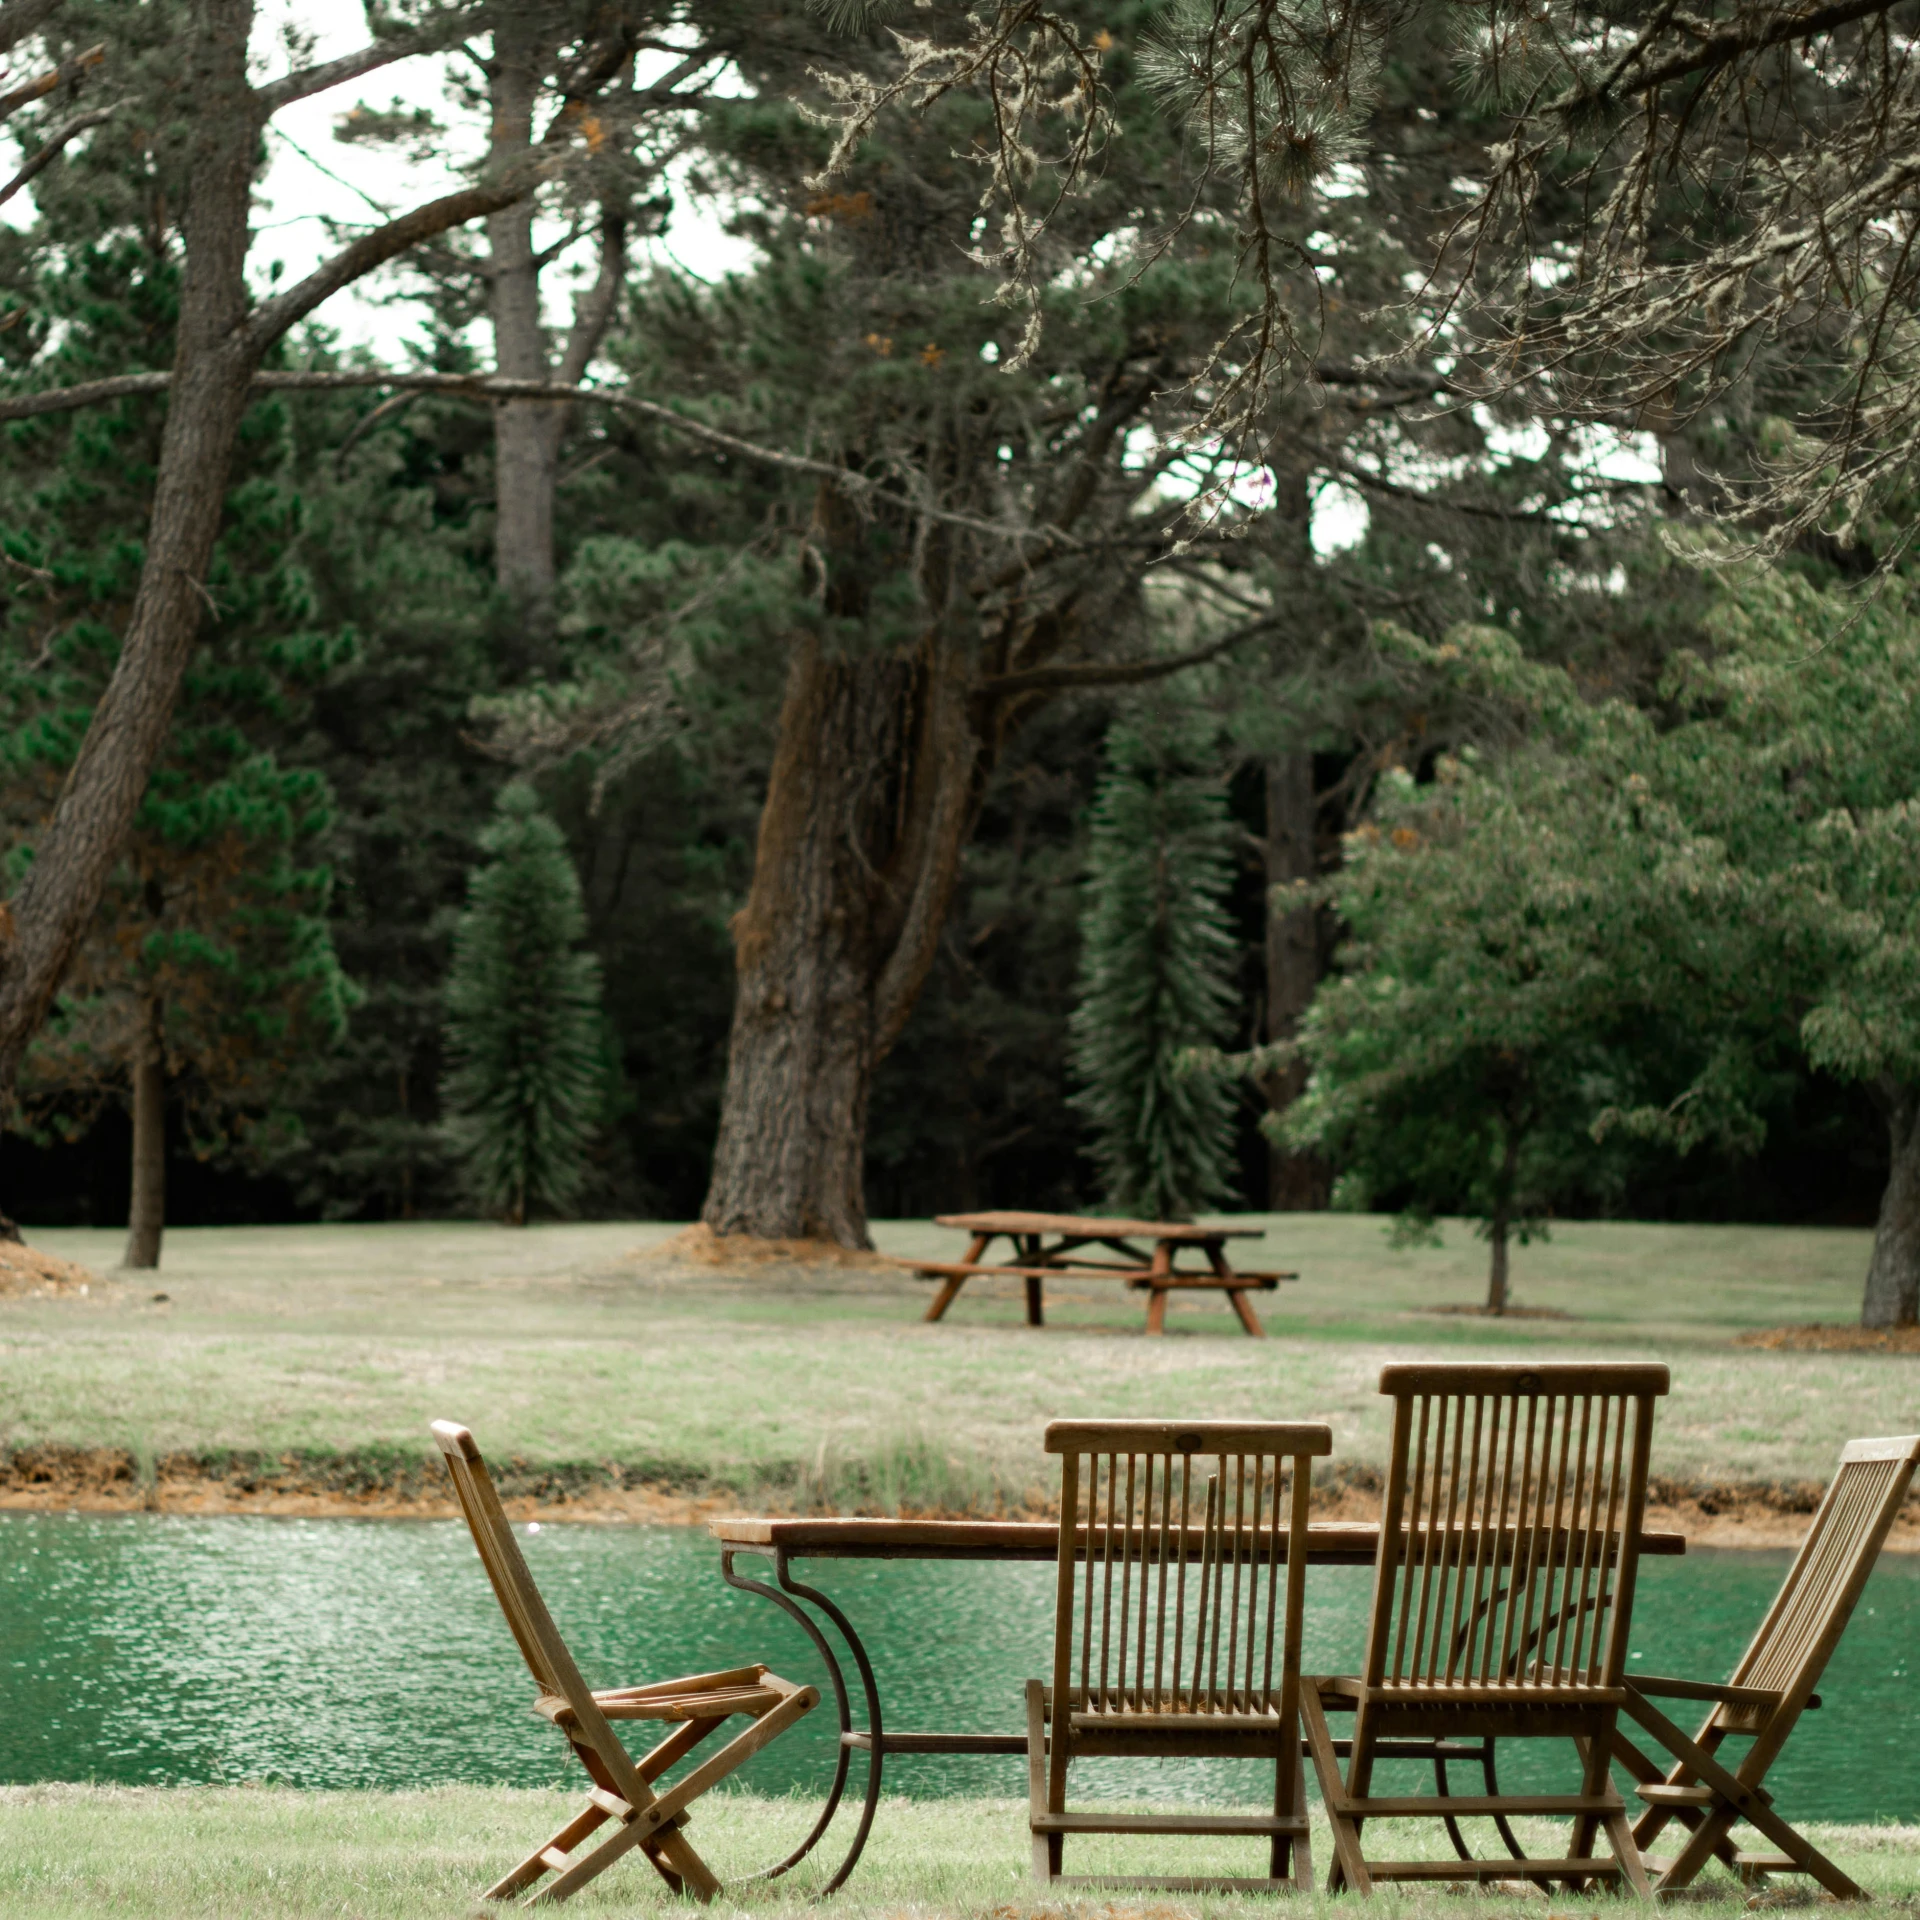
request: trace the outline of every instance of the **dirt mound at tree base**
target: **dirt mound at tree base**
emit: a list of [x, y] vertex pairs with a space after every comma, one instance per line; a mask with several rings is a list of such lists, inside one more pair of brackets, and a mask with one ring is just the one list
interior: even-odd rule
[[16, 1242], [0, 1241], [0, 1297], [31, 1298], [88, 1295], [102, 1287], [101, 1276], [84, 1266]]
[[1832, 1352], [1887, 1352], [1920, 1354], [1920, 1326], [1879, 1329], [1869, 1329], [1857, 1326], [1812, 1324], [1760, 1330], [1739, 1335], [1733, 1343], [1736, 1347], [1757, 1349]]
[[637, 1260], [727, 1268], [746, 1268], [776, 1264], [788, 1264], [890, 1269], [891, 1263], [872, 1250], [847, 1248], [824, 1238], [783, 1239], [719, 1234], [703, 1222], [696, 1222], [668, 1239], [633, 1256]]

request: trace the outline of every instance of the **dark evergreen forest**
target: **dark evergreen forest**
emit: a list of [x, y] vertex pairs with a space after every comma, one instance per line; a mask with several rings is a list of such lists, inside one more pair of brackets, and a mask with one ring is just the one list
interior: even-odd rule
[[[1389, 771], [1425, 788], [1458, 756], [1514, 744], [1496, 701], [1394, 651], [1386, 627], [1434, 648], [1474, 621], [1590, 688], [1659, 709], [1670, 662], [1704, 643], [1710, 591], [1661, 537], [1704, 518], [1703, 474], [1740, 470], [1771, 432], [1766, 406], [1720, 406], [1650, 436], [1655, 471], [1608, 473], [1586, 428], [1505, 397], [1447, 408], [1397, 375], [1353, 373], [1381, 344], [1380, 289], [1400, 284], [1494, 110], [1453, 90], [1450, 45], [1409, 25], [1377, 82], [1368, 147], [1289, 201], [1287, 239], [1322, 292], [1315, 380], [1271, 397], [1257, 459], [1179, 438], [1218, 339], [1245, 320], [1246, 284], [1219, 238], [1229, 197], [1146, 86], [1154, 6], [1084, 7], [1118, 125], [1094, 185], [1055, 215], [1039, 346], [1014, 368], [1022, 324], [975, 262], [982, 102], [961, 90], [885, 119], [826, 187], [821, 63], [885, 79], [899, 52], [884, 27], [809, 8], [495, 8], [485, 55], [429, 51], [494, 135], [474, 177], [498, 179], [578, 90], [605, 13], [633, 17], [593, 95], [614, 134], [540, 191], [540, 217], [581, 237], [560, 266], [527, 201], [429, 237], [382, 269], [383, 294], [414, 303], [413, 372], [598, 383], [742, 439], [865, 477], [844, 487], [629, 410], [367, 387], [254, 390], [240, 419], [195, 650], [131, 842], [20, 1078], [20, 1105], [0, 1153], [0, 1207], [33, 1224], [125, 1222], [140, 1073], [158, 1074], [170, 1222], [428, 1218], [470, 1209], [442, 1108], [453, 936], [501, 789], [527, 777], [565, 837], [601, 982], [601, 1113], [574, 1208], [590, 1216], [696, 1217], [712, 1182], [763, 808], [793, 770], [805, 648], [854, 679], [960, 596], [950, 581], [983, 567], [981, 632], [961, 691], [977, 733], [949, 886], [863, 1092], [865, 1209], [885, 1217], [994, 1205], [1085, 1210], [1103, 1199], [1071, 1035], [1083, 981], [1090, 824], [1117, 726], [1142, 729], [1217, 797], [1228, 862], [1232, 1054], [1291, 1036], [1342, 947], [1339, 904], [1274, 891], [1337, 874]], [[49, 62], [100, 41], [123, 110], [62, 150], [34, 182], [32, 217], [0, 229], [0, 368], [17, 394], [174, 366], [196, 164], [176, 72], [208, 10], [73, 3], [43, 27]], [[147, 390], [0, 425], [0, 631], [5, 632], [5, 801], [17, 884], [115, 665], [138, 593], [170, 399]], [[1552, 1210], [1694, 1220], [1871, 1222], [1887, 1179], [1886, 1127], [1863, 1088], [1784, 1046], [1754, 1066], [1745, 1132], [1622, 1148]], [[1342, 1169], [1262, 1131], [1304, 1070], [1256, 1058], [1232, 1089], [1228, 1181], [1239, 1206], [1325, 1206]], [[723, 210], [759, 264], [712, 286], [640, 255], [696, 199]], [[367, 361], [317, 310], [261, 351], [267, 372], [351, 373]], [[1045, 500], [1078, 544], [1008, 562], [993, 530], [1012, 500]], [[659, 39], [730, 86], [661, 103], [634, 62]], [[339, 92], [340, 137], [406, 146], [442, 132], [354, 99]], [[1861, 577], [1861, 553], [1808, 534], [1781, 563], [1822, 592]], [[883, 778], [906, 818], [922, 777], [904, 746]], [[1327, 537], [1328, 503], [1364, 504], [1357, 535]], [[1378, 1209], [1409, 1202], [1390, 1173], [1368, 1189]], [[1214, 503], [1198, 533], [1178, 510], [1196, 492]], [[1219, 218], [1169, 226], [1176, 201]]]

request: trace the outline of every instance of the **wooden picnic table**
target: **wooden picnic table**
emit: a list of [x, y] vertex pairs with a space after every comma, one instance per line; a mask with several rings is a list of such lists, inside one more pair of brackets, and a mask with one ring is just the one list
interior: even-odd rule
[[[920, 1277], [940, 1280], [941, 1286], [923, 1318], [939, 1322], [971, 1277], [1018, 1277], [1025, 1282], [1028, 1325], [1044, 1325], [1043, 1286], [1047, 1278], [1119, 1280], [1149, 1294], [1145, 1331], [1162, 1335], [1169, 1294], [1180, 1291], [1213, 1290], [1224, 1292], [1247, 1334], [1264, 1338], [1263, 1328], [1246, 1295], [1253, 1290], [1269, 1291], [1299, 1276], [1293, 1272], [1236, 1270], [1226, 1257], [1227, 1240], [1264, 1238], [1264, 1229], [1013, 1211], [937, 1215], [935, 1223], [971, 1234], [967, 1253], [957, 1262], [902, 1258], [898, 1262]], [[1012, 1243], [1013, 1259], [999, 1262], [985, 1261], [987, 1250], [1001, 1237]], [[1181, 1268], [1177, 1256], [1184, 1251], [1197, 1251], [1207, 1263], [1203, 1269]], [[1087, 1247], [1120, 1255], [1118, 1260], [1087, 1257]]]
[[[864, 1850], [881, 1793], [883, 1763], [887, 1755], [1026, 1755], [1026, 1733], [887, 1730], [875, 1670], [853, 1623], [830, 1595], [793, 1577], [790, 1562], [799, 1559], [842, 1561], [902, 1559], [1019, 1563], [1056, 1562], [1060, 1531], [1054, 1522], [741, 1517], [711, 1520], [709, 1530], [720, 1544], [722, 1577], [729, 1586], [769, 1599], [804, 1630], [823, 1660], [839, 1716], [839, 1750], [826, 1802], [807, 1837], [779, 1870], [797, 1863], [824, 1835], [843, 1797], [854, 1752], [868, 1756], [864, 1805], [847, 1851], [821, 1892], [832, 1892], [846, 1881]], [[1380, 1542], [1377, 1522], [1318, 1522], [1308, 1528], [1308, 1565], [1372, 1566]], [[1687, 1547], [1684, 1534], [1646, 1530], [1640, 1540], [1641, 1555], [1683, 1555]], [[856, 1725], [853, 1698], [827, 1627], [851, 1656], [861, 1692], [865, 1725]], [[1444, 1757], [1478, 1763], [1493, 1781], [1493, 1744], [1487, 1740], [1474, 1749], [1448, 1747]], [[771, 1561], [774, 1584], [743, 1576], [734, 1565], [741, 1554]], [[1446, 1528], [1450, 1554], [1476, 1551], [1477, 1529]], [[1197, 1561], [1205, 1550], [1205, 1529], [1189, 1527], [1180, 1557]], [[1506, 1561], [1527, 1530], [1508, 1528], [1493, 1555], [1496, 1565]], [[1106, 1528], [1095, 1528], [1092, 1543], [1096, 1555], [1107, 1553]], [[1563, 1557], [1568, 1550], [1569, 1528], [1554, 1529]], [[1017, 1675], [1009, 1677], [1008, 1699], [1014, 1702]], [[1284, 1562], [1286, 1540], [1276, 1541]]]

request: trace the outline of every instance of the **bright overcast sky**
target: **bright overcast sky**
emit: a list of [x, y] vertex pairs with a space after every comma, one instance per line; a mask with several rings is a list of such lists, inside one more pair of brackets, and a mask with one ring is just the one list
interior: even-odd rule
[[[269, 134], [269, 165], [259, 198], [251, 260], [260, 285], [277, 259], [292, 278], [304, 273], [330, 249], [327, 218], [368, 222], [376, 217], [374, 205], [397, 212], [462, 185], [462, 176], [438, 160], [418, 164], [396, 149], [338, 142], [333, 126], [359, 99], [380, 108], [397, 99], [408, 106], [426, 106], [451, 130], [451, 162], [477, 157], [485, 132], [477, 116], [460, 112], [448, 97], [448, 65], [441, 57], [404, 61], [294, 105], [274, 117]], [[289, 60], [280, 39], [288, 26], [315, 36], [314, 60], [335, 58], [365, 43], [367, 35], [360, 7], [314, 0], [259, 0], [253, 50], [261, 74], [284, 72]], [[418, 320], [413, 307], [381, 304], [399, 278], [385, 273], [327, 303], [318, 316], [350, 342], [371, 344], [385, 356], [398, 356]], [[670, 229], [660, 241], [640, 243], [708, 278], [748, 265], [752, 250], [726, 233], [713, 210], [679, 192]], [[566, 289], [548, 275], [548, 298]], [[668, 55], [642, 56], [665, 68]], [[579, 263], [590, 267], [584, 242]]]
[[[415, 161], [397, 149], [344, 143], [334, 139], [334, 123], [360, 100], [384, 109], [392, 100], [428, 108], [452, 130], [447, 160], [457, 164], [477, 157], [485, 132], [478, 116], [460, 113], [448, 98], [448, 60], [436, 57], [402, 61], [282, 110], [269, 125], [267, 171], [256, 198], [250, 272], [263, 290], [277, 261], [288, 278], [299, 278], [335, 247], [327, 220], [364, 225], [452, 190], [464, 181], [451, 164]], [[318, 62], [351, 52], [368, 39], [362, 8], [346, 0], [259, 0], [251, 54], [256, 78], [279, 75], [290, 65], [282, 35], [289, 26], [314, 37], [313, 59]], [[384, 357], [400, 358], [419, 321], [413, 303], [384, 304], [403, 282], [400, 274], [389, 270], [331, 299], [315, 316], [348, 343], [372, 346]], [[640, 245], [710, 278], [749, 264], [752, 249], [725, 233], [715, 212], [681, 192], [666, 236]], [[29, 189], [0, 211], [0, 218], [25, 226], [33, 218]], [[548, 298], [561, 297], [553, 318], [565, 320], [565, 274], [548, 276]], [[591, 265], [583, 242], [580, 265]], [[668, 56], [645, 57], [666, 65]]]

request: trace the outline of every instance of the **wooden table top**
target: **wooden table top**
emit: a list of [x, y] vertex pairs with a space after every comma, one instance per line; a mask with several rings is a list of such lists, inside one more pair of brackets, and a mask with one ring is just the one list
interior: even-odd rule
[[1162, 1241], [1201, 1244], [1235, 1238], [1264, 1238], [1265, 1229], [1208, 1226], [1192, 1223], [1158, 1222], [1090, 1216], [1071, 1216], [1013, 1211], [991, 1211], [937, 1216], [934, 1224], [979, 1233], [1022, 1235], [1050, 1234], [1082, 1239], [1145, 1238]]
[[[908, 1520], [883, 1518], [783, 1518], [736, 1516], [709, 1521], [709, 1531], [722, 1545], [779, 1549], [794, 1557], [837, 1559], [908, 1559], [1054, 1562], [1058, 1552], [1058, 1527], [1050, 1522]], [[1309, 1564], [1372, 1565], [1380, 1536], [1376, 1522], [1315, 1522], [1309, 1528]], [[1640, 1553], [1650, 1556], [1679, 1556], [1687, 1550], [1685, 1534], [1650, 1530], [1641, 1534]], [[1202, 1529], [1188, 1528], [1188, 1557], [1199, 1558]], [[1470, 1552], [1477, 1534], [1456, 1527], [1451, 1531]], [[1096, 1551], [1104, 1544], [1104, 1528], [1095, 1531]]]

